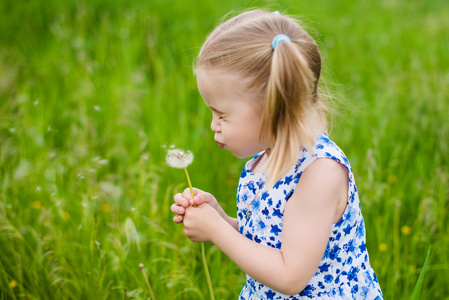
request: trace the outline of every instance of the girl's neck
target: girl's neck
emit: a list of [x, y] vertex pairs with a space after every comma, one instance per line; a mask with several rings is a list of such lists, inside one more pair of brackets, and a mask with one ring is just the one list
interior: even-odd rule
[[258, 173], [263, 171], [263, 165], [267, 159], [268, 158], [267, 151], [269, 151], [269, 149], [268, 148], [265, 152], [255, 160], [251, 167], [251, 172], [254, 174]]

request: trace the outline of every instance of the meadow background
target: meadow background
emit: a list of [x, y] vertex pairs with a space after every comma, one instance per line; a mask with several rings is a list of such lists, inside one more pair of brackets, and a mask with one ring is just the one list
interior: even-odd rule
[[[189, 169], [193, 185], [214, 193], [230, 215], [235, 215], [235, 189], [243, 162], [217, 146], [209, 129], [211, 115], [197, 92], [192, 63], [205, 37], [226, 13], [254, 7], [265, 7], [285, 14], [300, 15], [314, 30], [310, 32], [320, 45], [326, 77], [336, 97], [331, 136], [347, 154], [354, 171], [366, 222], [368, 251], [386, 299], [409, 299], [430, 245], [433, 245], [420, 299], [449, 299], [449, 141], [449, 37], [449, 2], [444, 0], [315, 1], [236, 1], [114, 0], [68, 1], [46, 0], [25, 1], [1, 0], [0, 6], [0, 299], [149, 299], [150, 293], [139, 267], [141, 263], [157, 299], [208, 299], [209, 295], [201, 263], [199, 245], [191, 242], [183, 234], [182, 225], [174, 225], [169, 209], [173, 194], [187, 187], [183, 172], [165, 166], [163, 145], [174, 145], [191, 150], [197, 156]], [[245, 281], [244, 274], [212, 244], [206, 242], [206, 251], [216, 299], [236, 299]]]

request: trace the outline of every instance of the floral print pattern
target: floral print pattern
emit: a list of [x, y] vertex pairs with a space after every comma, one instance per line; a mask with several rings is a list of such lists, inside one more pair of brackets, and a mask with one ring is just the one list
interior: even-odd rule
[[345, 166], [349, 176], [349, 185], [347, 206], [340, 220], [332, 226], [326, 250], [320, 263], [314, 275], [303, 291], [295, 295], [286, 295], [271, 289], [247, 275], [247, 282], [240, 294], [239, 300], [260, 299], [367, 299], [382, 300], [383, 298], [378, 281], [374, 272], [370, 265], [368, 253], [366, 248], [364, 219], [361, 212], [358, 194], [350, 164], [345, 155], [327, 135], [324, 133], [317, 137], [312, 153], [303, 148], [296, 165], [270, 189], [262, 189], [266, 179], [263, 173], [251, 173], [251, 167], [264, 152], [255, 155], [245, 166], [242, 172], [237, 190], [237, 215], [239, 231], [243, 235], [256, 242], [280, 250], [282, 243], [283, 216], [285, 206], [295, 189], [303, 171], [317, 158], [328, 158], [333, 159]]

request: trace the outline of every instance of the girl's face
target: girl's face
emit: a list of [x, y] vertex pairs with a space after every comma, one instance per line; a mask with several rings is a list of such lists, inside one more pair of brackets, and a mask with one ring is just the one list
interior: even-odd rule
[[250, 157], [268, 148], [261, 144], [259, 140], [263, 115], [263, 107], [260, 95], [253, 91], [249, 91], [248, 85], [248, 81], [234, 73], [204, 70], [199, 69], [197, 72], [197, 82], [199, 91], [205, 102], [212, 112], [211, 130], [216, 133], [214, 137], [220, 147], [228, 150], [235, 156], [239, 158], [245, 158]]

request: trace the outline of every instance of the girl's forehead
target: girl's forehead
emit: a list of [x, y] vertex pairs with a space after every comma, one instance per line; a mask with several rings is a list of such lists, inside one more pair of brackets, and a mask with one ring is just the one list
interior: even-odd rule
[[239, 87], [244, 87], [249, 81], [245, 78], [236, 72], [232, 72], [220, 69], [216, 70], [206, 69], [199, 69], [197, 72], [197, 80], [204, 80], [209, 81], [214, 83], [227, 84], [231, 84], [236, 85]]
[[221, 95], [226, 94], [232, 94], [240, 99], [244, 99], [257, 100], [258, 102], [263, 101], [264, 97], [262, 92], [250, 87], [252, 82], [252, 78], [245, 77], [238, 73], [225, 70], [198, 69], [196, 73], [197, 75], [197, 82], [199, 90], [203, 97], [207, 96], [207, 94], [216, 93]]

